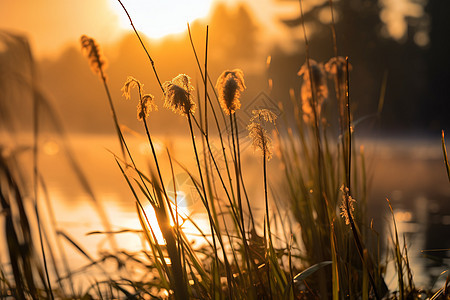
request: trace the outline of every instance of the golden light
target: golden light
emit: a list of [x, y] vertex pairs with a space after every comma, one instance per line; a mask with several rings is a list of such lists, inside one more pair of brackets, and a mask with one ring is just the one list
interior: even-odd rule
[[44, 153], [50, 156], [51, 156], [55, 155], [59, 153], [60, 149], [59, 145], [54, 141], [52, 140], [48, 140], [44, 142], [42, 149]]
[[[195, 0], [191, 1], [179, 0], [121, 0], [130, 15], [137, 30], [152, 38], [160, 38], [170, 34], [181, 33], [187, 29], [187, 23], [206, 16], [210, 9], [213, 0]], [[130, 22], [125, 12], [120, 4], [117, 0], [109, 0], [112, 8], [117, 14], [119, 18], [120, 26], [125, 29], [131, 29]]]
[[[144, 208], [150, 227], [151, 227], [156, 238], [156, 242], [161, 245], [166, 244], [159, 226], [155, 211], [151, 204], [146, 204]], [[179, 206], [178, 209], [172, 202], [172, 210], [174, 214], [178, 213], [178, 221], [180, 225], [186, 223], [183, 223], [183, 219], [185, 219], [190, 213], [188, 208]], [[184, 197], [183, 192], [177, 192], [178, 197]], [[172, 227], [175, 225], [173, 219], [170, 219], [170, 224]], [[179, 204], [182, 201], [178, 201]], [[185, 226], [181, 226], [182, 229]]]

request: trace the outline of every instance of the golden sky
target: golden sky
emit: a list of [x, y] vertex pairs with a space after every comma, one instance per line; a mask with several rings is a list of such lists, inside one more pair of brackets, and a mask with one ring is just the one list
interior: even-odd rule
[[[28, 35], [34, 53], [37, 58], [50, 57], [58, 53], [69, 44], [77, 43], [80, 36], [84, 34], [94, 37], [101, 44], [106, 45], [117, 41], [125, 31], [131, 30], [128, 20], [117, 0], [97, 0], [93, 1], [85, 0], [0, 0], [0, 29]], [[251, 8], [257, 19], [266, 24], [266, 34], [275, 37], [280, 35], [279, 29], [273, 24], [277, 14], [294, 15], [298, 14], [298, 4], [294, 1], [281, 3], [275, 0], [262, 0], [258, 1], [246, 0], [195, 0], [191, 1], [179, 0], [122, 0], [132, 17], [137, 28], [149, 37], [156, 38], [172, 33], [179, 33], [186, 30], [186, 23], [207, 16], [213, 5], [219, 2], [225, 2], [231, 5], [240, 2], [246, 2]]]
[[[0, 30], [8, 30], [27, 35], [35, 55], [39, 58], [52, 56], [56, 54], [69, 44], [78, 42], [79, 37], [84, 34], [95, 37], [97, 41], [104, 45], [116, 42], [123, 32], [131, 29], [126, 16], [117, 0], [0, 0]], [[133, 19], [137, 28], [151, 38], [159, 38], [168, 34], [185, 32], [187, 22], [206, 17], [214, 4], [221, 2], [231, 5], [242, 2], [248, 5], [258, 21], [265, 27], [265, 37], [278, 44], [284, 35], [276, 21], [281, 16], [288, 18], [296, 18], [299, 13], [298, 1], [256, 0], [193, 0], [189, 1], [181, 0], [123, 0]], [[404, 36], [407, 28], [406, 21], [407, 16], [420, 16], [423, 12], [423, 8], [409, 0], [397, 0], [395, 5], [387, 0], [380, 0], [382, 11], [380, 17], [385, 24], [386, 32], [395, 39], [399, 39]], [[304, 10], [307, 11], [311, 5], [317, 5], [329, 0], [315, 0], [310, 2], [304, 1]], [[422, 39], [421, 45], [428, 42]]]
[[[37, 1], [31, 0], [0, 0], [0, 29], [11, 30], [18, 33], [25, 33], [30, 40], [33, 50], [38, 57], [51, 56], [61, 50], [61, 48], [70, 43], [77, 42], [80, 36], [84, 34], [95, 37], [102, 44], [107, 44], [116, 41], [125, 30], [130, 29], [129, 23], [117, 0], [76, 1], [68, 0], [41, 0]], [[137, 27], [151, 37], [157, 38], [169, 33], [179, 32], [184, 30], [188, 21], [208, 14], [212, 0], [199, 0], [193, 1], [196, 5], [186, 6], [187, 1], [177, 1], [173, 0], [167, 1], [124, 0], [123, 1], [133, 18]], [[150, 11], [154, 11], [153, 15]]]
[[109, 42], [116, 38], [118, 33], [118, 18], [106, 1], [109, 0], [81, 1], [57, 0], [41, 0], [37, 1], [29, 0], [20, 1], [14, 0], [0, 0], [0, 28], [26, 34], [30, 40], [33, 51], [39, 57], [53, 55], [65, 45], [77, 41], [82, 34], [89, 34], [94, 36], [98, 36], [98, 39], [104, 42]]

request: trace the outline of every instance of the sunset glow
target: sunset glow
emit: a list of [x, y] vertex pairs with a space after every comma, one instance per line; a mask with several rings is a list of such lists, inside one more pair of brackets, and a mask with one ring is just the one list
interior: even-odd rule
[[[155, 235], [157, 243], [161, 245], [165, 245], [165, 241], [163, 235], [159, 226], [155, 211], [151, 204], [146, 204], [144, 208], [147, 220], [148, 220], [149, 224], [147, 224], [151, 229]], [[172, 207], [173, 213], [178, 212], [178, 221], [180, 225], [183, 224], [183, 230], [186, 226], [190, 222], [185, 223], [184, 220], [190, 214], [188, 208], [184, 207], [180, 207], [176, 208], [174, 204]], [[170, 224], [172, 227], [175, 226], [173, 219], [170, 219]], [[183, 192], [179, 192], [179, 196], [182, 196]], [[188, 225], [188, 227], [193, 227], [191, 226]]]
[[106, 300], [145, 299], [197, 300], [250, 299], [364, 299], [368, 300], [441, 299], [450, 293], [450, 215], [450, 100], [450, 17], [450, 1], [412, 0], [189, 0], [156, 0], [34, 1], [0, 0], [0, 299], [102, 299]]
[[[133, 22], [137, 29], [152, 38], [160, 38], [172, 34], [183, 32], [187, 27], [187, 23], [203, 17], [207, 16], [213, 1], [209, 0], [184, 1], [180, 0], [158, 1], [133, 0], [125, 1], [122, 2], [133, 19]], [[110, 0], [111, 7], [117, 14], [119, 18], [120, 26], [125, 29], [131, 29], [130, 23], [128, 18], [122, 7], [118, 1]]]

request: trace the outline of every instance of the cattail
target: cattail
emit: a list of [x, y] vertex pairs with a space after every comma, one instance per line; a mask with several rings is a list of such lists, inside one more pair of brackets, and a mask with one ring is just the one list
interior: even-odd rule
[[243, 92], [246, 87], [245, 84], [243, 71], [239, 69], [235, 69], [231, 71], [227, 70], [222, 73], [217, 80], [216, 87], [219, 94], [219, 101], [224, 112], [229, 115], [233, 114], [236, 110], [240, 108], [241, 104], [239, 100], [241, 92]]
[[83, 34], [80, 39], [81, 43], [82, 50], [85, 56], [88, 58], [90, 67], [94, 74], [96, 74], [103, 78], [101, 79], [106, 79], [106, 77], [103, 73], [107, 65], [106, 59], [102, 53], [100, 48], [94, 39], [89, 37]]
[[253, 115], [247, 128], [249, 131], [249, 135], [252, 140], [252, 144], [254, 148], [261, 150], [263, 154], [267, 157], [267, 160], [270, 160], [272, 156], [272, 141], [268, 134], [267, 130], [264, 129], [261, 124], [263, 121], [271, 123], [275, 125], [275, 121], [277, 117], [273, 112], [267, 109], [261, 109], [257, 110], [253, 110], [252, 113]]
[[183, 115], [194, 114], [196, 106], [193, 100], [192, 93], [194, 89], [190, 82], [190, 77], [184, 74], [180, 74], [174, 78], [170, 81], [163, 82], [163, 88], [165, 92], [165, 100], [164, 107], [172, 109], [175, 112]]
[[350, 225], [350, 220], [349, 211], [353, 219], [354, 203], [357, 201], [351, 197], [348, 193], [348, 188], [344, 188], [342, 185], [341, 190], [343, 193], [342, 197], [342, 201], [340, 205], [340, 210], [341, 210], [340, 214], [341, 216], [345, 221], [346, 225]]
[[154, 96], [150, 94], [144, 94], [143, 85], [138, 80], [131, 76], [128, 76], [126, 81], [124, 85], [121, 90], [123, 95], [126, 99], [131, 99], [131, 91], [134, 87], [138, 89], [140, 99], [137, 106], [137, 116], [138, 120], [142, 121], [148, 117], [150, 112], [157, 110], [157, 106], [154, 102]]
[[309, 122], [313, 121], [313, 111], [311, 105], [312, 100], [311, 83], [311, 77], [316, 99], [315, 107], [318, 118], [320, 116], [321, 108], [324, 101], [328, 96], [328, 88], [326, 83], [326, 79], [324, 70], [323, 65], [318, 63], [314, 60], [310, 59], [309, 61], [309, 65], [311, 69], [311, 72], [309, 71], [307, 62], [302, 66], [298, 73], [298, 75], [303, 77], [303, 82], [301, 88], [301, 94], [303, 115], [305, 122]]

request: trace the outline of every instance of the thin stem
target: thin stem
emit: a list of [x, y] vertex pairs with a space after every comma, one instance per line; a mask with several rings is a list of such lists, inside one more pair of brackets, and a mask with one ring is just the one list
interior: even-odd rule
[[[359, 254], [363, 264], [366, 268], [367, 272], [369, 276], [369, 280], [372, 286], [375, 296], [377, 300], [381, 299], [378, 295], [377, 289], [376, 286], [371, 270], [370, 270], [365, 258], [364, 257], [364, 248], [359, 236], [349, 205], [349, 200], [350, 196], [347, 192], [345, 196], [347, 214], [348, 214], [349, 221], [354, 238], [358, 251]], [[403, 270], [399, 270], [400, 273]]]
[[[353, 217], [351, 212], [349, 203], [351, 194], [350, 184], [351, 162], [351, 126], [350, 109], [349, 90], [349, 86], [348, 57], [346, 57], [346, 92], [347, 104], [346, 102], [347, 110], [347, 133], [348, 151], [347, 172], [346, 176], [347, 176], [348, 191], [345, 196], [346, 206], [347, 213], [356, 245], [362, 262], [366, 268], [369, 276], [369, 280], [373, 288], [374, 293], [376, 299], [380, 299], [377, 290], [373, 276], [364, 256], [364, 248], [359, 236]], [[401, 272], [401, 270], [398, 271]]]
[[314, 80], [313, 81], [312, 71], [309, 59], [310, 58], [309, 51], [309, 44], [308, 39], [306, 33], [306, 28], [304, 22], [302, 0], [299, 0], [300, 4], [301, 15], [303, 32], [304, 35], [305, 45], [306, 61], [309, 75], [310, 86], [311, 90], [311, 105], [313, 113], [314, 119], [314, 129], [316, 137], [316, 142], [318, 161], [318, 168], [319, 176], [318, 180], [319, 186], [319, 191], [324, 191], [325, 184], [322, 167], [323, 165], [323, 161], [321, 145], [321, 137], [319, 127], [320, 129], [319, 116], [316, 107], [316, 105], [318, 102], [316, 98], [316, 88]]
[[[172, 210], [171, 207], [170, 201], [167, 193], [166, 190], [162, 176], [162, 173], [160, 169], [155, 149], [152, 140], [148, 126], [146, 119], [145, 120], [145, 117], [142, 118], [146, 133], [151, 149], [154, 160], [157, 170], [158, 175], [160, 182], [161, 187], [163, 191], [167, 204], [168, 209], [174, 222], [176, 222], [176, 220]], [[139, 99], [141, 107], [145, 106], [144, 105], [142, 99], [142, 95], [141, 86], [138, 82], [138, 89]]]
[[234, 128], [236, 137], [237, 145], [237, 151], [238, 155], [237, 159], [239, 168], [239, 175], [242, 186], [242, 189], [244, 193], [248, 209], [249, 214], [249, 218], [252, 223], [253, 228], [255, 228], [255, 225], [253, 216], [250, 204], [249, 199], [245, 186], [243, 179], [241, 163], [240, 154], [240, 145], [239, 140], [238, 125], [236, 119], [236, 114], [234, 118], [233, 117], [234, 123]]
[[246, 263], [250, 278], [250, 282], [252, 285], [252, 276], [250, 260], [251, 258], [249, 257], [250, 253], [247, 242], [245, 228], [245, 224], [243, 216], [243, 212], [241, 196], [240, 189], [240, 182], [239, 173], [240, 175], [238, 160], [239, 153], [238, 153], [236, 144], [240, 141], [237, 139], [235, 140], [234, 128], [233, 123], [233, 114], [236, 118], [235, 113], [229, 115], [230, 127], [232, 135], [232, 140], [234, 159], [234, 164], [236, 183], [236, 190], [238, 202], [238, 208], [239, 214], [242, 230], [242, 240], [244, 247], [244, 254]]
[[[204, 76], [196, 50], [194, 45], [190, 28], [189, 23], [187, 23], [188, 33], [192, 49], [193, 49], [194, 56], [197, 63], [198, 68], [203, 81], [206, 81], [206, 78], [209, 82], [209, 83], [213, 89], [213, 92], [215, 96], [217, 103], [218, 101], [218, 96], [216, 90], [214, 89], [214, 85], [211, 80], [209, 76]], [[220, 128], [218, 123], [218, 119], [214, 109], [210, 98], [208, 94], [208, 100], [212, 109], [216, 124], [220, 134]], [[226, 124], [226, 119], [224, 114], [222, 110], [220, 110], [223, 120], [224, 124]]]
[[207, 104], [208, 96], [207, 85], [208, 71], [207, 67], [208, 55], [208, 29], [209, 27], [207, 25], [206, 30], [205, 49], [205, 57], [204, 70], [205, 74], [204, 79], [204, 83], [205, 103], [205, 135], [208, 136], [208, 127], [207, 108]]
[[444, 163], [446, 167], [448, 178], [450, 183], [450, 168], [449, 163], [445, 141], [444, 130], [442, 130], [441, 140], [442, 146], [443, 155], [444, 159]]
[[268, 203], [267, 187], [266, 160], [266, 151], [264, 146], [262, 150], [263, 154], [263, 174], [264, 188], [265, 210], [266, 214], [267, 230], [267, 237], [265, 241], [266, 245], [266, 254], [267, 256], [266, 261], [267, 273], [270, 299], [272, 299], [272, 292], [270, 270], [270, 263], [271, 241], [270, 243], [271, 238], [270, 221]]
[[236, 144], [240, 141], [237, 140], [236, 142], [235, 138], [233, 122], [233, 114], [229, 115], [230, 126], [232, 137], [233, 153], [236, 184], [236, 190], [238, 202], [238, 207], [240, 220], [242, 228], [244, 229], [243, 234], [243, 238], [245, 241], [245, 226], [243, 216], [243, 211], [241, 198], [240, 187], [239, 172], [238, 157], [239, 153], [237, 152], [237, 148]]
[[[222, 155], [223, 153], [224, 162], [227, 172], [227, 174], [230, 184], [231, 193], [233, 197], [233, 201], [235, 201], [234, 196], [234, 191], [233, 186], [231, 182], [231, 174], [229, 169], [227, 157], [219, 123], [218, 118], [211, 100], [209, 94], [206, 94], [207, 98], [213, 114], [221, 145]], [[217, 93], [213, 85], [209, 76], [204, 76], [196, 50], [194, 45], [190, 28], [189, 23], [187, 25], [189, 38], [194, 55], [201, 76], [204, 83], [208, 79], [210, 85], [212, 86], [214, 95], [218, 102], [218, 98]], [[220, 110], [224, 123], [226, 125], [226, 120], [224, 114], [222, 110]], [[207, 140], [209, 140], [209, 135], [206, 135]]]
[[[46, 202], [47, 209], [49, 216], [51, 226], [53, 231], [56, 232], [57, 230], [57, 223], [54, 211], [47, 188], [42, 175], [40, 175], [39, 178], [40, 184], [43, 190], [44, 198]], [[67, 260], [67, 256], [63, 246], [61, 243], [61, 240], [58, 235], [56, 238], [56, 244], [61, 256], [62, 262], [66, 273], [67, 273], [66, 277], [68, 278], [70, 288], [73, 295], [75, 295], [75, 292], [73, 280], [69, 265]]]
[[163, 87], [156, 70], [155, 64], [148, 51], [133, 23], [132, 19], [127, 10], [123, 4], [121, 0], [118, 0], [118, 1], [124, 10], [136, 35], [147, 56], [151, 63], [153, 71], [160, 87], [163, 93], [164, 95], [165, 93], [164, 89]]
[[33, 141], [34, 145], [33, 150], [33, 176], [34, 198], [34, 203], [37, 222], [39, 235], [40, 246], [42, 254], [45, 273], [48, 287], [48, 291], [52, 300], [54, 299], [48, 269], [45, 252], [43, 241], [42, 230], [39, 211], [38, 206], [38, 193], [39, 179], [38, 160], [39, 126], [39, 110], [38, 101], [37, 97], [34, 97], [33, 102], [33, 121], [34, 125], [33, 130]]
[[329, 0], [329, 3], [331, 15], [331, 21], [332, 19], [331, 26], [333, 42], [333, 48], [336, 59], [338, 57], [337, 40], [335, 25], [334, 11], [333, 8], [333, 0]]
[[[319, 198], [323, 204], [318, 206], [319, 208], [317, 212], [320, 218], [326, 222], [327, 228], [329, 228], [331, 221], [330, 219], [329, 208], [325, 198], [326, 187], [326, 183], [324, 171], [323, 153], [322, 152], [320, 128], [319, 120], [319, 116], [317, 112], [316, 105], [318, 102], [316, 98], [316, 88], [314, 80], [313, 81], [312, 71], [309, 58], [309, 44], [306, 32], [304, 21], [302, 4], [302, 0], [299, 0], [303, 31], [305, 42], [306, 63], [308, 68], [310, 85], [311, 93], [311, 105], [313, 113], [314, 119], [314, 128], [315, 140], [317, 155], [317, 165], [318, 171], [317, 178]], [[328, 259], [328, 254], [326, 250], [321, 252], [319, 255], [320, 260]], [[322, 280], [321, 285], [321, 290], [325, 293], [326, 289]]]
[[267, 223], [269, 235], [269, 240], [270, 238], [270, 226], [269, 207], [268, 201], [267, 182], [267, 159], [266, 152], [267, 151], [263, 150], [263, 173], [264, 189], [265, 209], [267, 219]]
[[115, 108], [112, 101], [112, 97], [108, 86], [106, 80], [106, 78], [102, 69], [103, 68], [99, 68], [100, 70], [100, 74], [104, 87], [107, 97], [110, 109], [113, 119], [115, 128], [117, 133], [119, 137], [119, 142], [121, 149], [123, 159], [126, 161], [126, 158], [124, 146], [121, 137], [121, 131], [118, 120], [117, 114], [115, 110]]
[[[349, 186], [350, 182], [347, 179], [347, 173], [351, 171], [347, 167], [345, 160], [347, 156], [347, 151], [350, 152], [350, 149], [346, 149], [345, 144], [344, 134], [345, 122], [345, 115], [343, 106], [344, 100], [342, 96], [341, 86], [341, 82], [342, 78], [339, 75], [338, 51], [337, 44], [337, 39], [335, 25], [333, 5], [333, 0], [329, 0], [329, 3], [332, 20], [331, 26], [333, 43], [333, 47], [335, 58], [335, 62], [334, 60], [336, 70], [335, 79], [335, 84], [336, 96], [338, 104], [339, 110], [339, 130], [341, 138], [342, 147], [344, 162], [344, 167], [346, 179], [346, 186]], [[348, 75], [348, 62], [347, 64], [346, 71]]]
[[[215, 230], [214, 225], [214, 220], [211, 214], [211, 211], [209, 206], [208, 199], [206, 192], [200, 163], [196, 146], [194, 133], [193, 130], [191, 118], [190, 114], [187, 114], [188, 121], [194, 150], [195, 155], [199, 174], [201, 182], [201, 186], [204, 198], [204, 204], [208, 214], [210, 226], [212, 240], [213, 242], [215, 261], [217, 272], [219, 274], [219, 266], [217, 252], [217, 247], [216, 243], [215, 234], [219, 235], [219, 233]], [[215, 291], [216, 287], [215, 286], [216, 282], [213, 277], [213, 285], [212, 283], [213, 291], [213, 295], [215, 295]], [[212, 273], [215, 274], [215, 272]]]
[[[155, 149], [153, 144], [148, 126], [146, 120], [144, 119], [143, 121], [146, 133], [151, 149], [154, 160], [157, 170], [158, 175], [162, 190], [164, 194], [168, 207], [168, 209], [174, 222], [176, 222], [176, 221], [178, 217], [175, 217], [171, 208], [170, 200], [169, 199], [163, 180], [162, 175], [157, 158]], [[177, 205], [176, 200], [175, 201], [175, 205]], [[178, 213], [174, 214], [177, 215], [177, 214]]]
[[177, 193], [177, 189], [172, 159], [168, 148], [166, 148], [166, 151], [168, 159], [170, 166], [171, 174], [172, 178], [174, 195], [175, 213], [176, 218], [174, 222], [176, 226], [177, 236], [177, 240], [178, 252], [182, 254], [183, 256], [183, 266], [184, 274], [185, 278], [187, 278], [186, 269], [186, 261], [184, 255], [184, 248], [182, 244], [182, 235], [179, 222], [178, 204]]
[[148, 126], [148, 125], [145, 119], [143, 121], [146, 133], [151, 149], [152, 153], [155, 163], [157, 170], [158, 175], [165, 197], [167, 197], [167, 194], [164, 185], [161, 172], [156, 154], [156, 153], [152, 140]]
[[347, 135], [348, 147], [347, 152], [348, 150], [347, 156], [348, 154], [347, 169], [347, 186], [350, 192], [350, 187], [351, 181], [350, 183], [351, 175], [351, 139], [352, 134], [351, 117], [350, 107], [349, 88], [349, 73], [348, 68], [349, 66], [348, 57], [346, 57], [346, 96], [347, 104], [346, 102], [347, 110], [347, 131], [348, 129]]
[[210, 145], [209, 139], [206, 135], [206, 143], [208, 150], [209, 153], [217, 173], [220, 181], [225, 192], [231, 208], [232, 212], [240, 231], [244, 230], [239, 222], [239, 218], [238, 214], [235, 209], [235, 206], [231, 200], [230, 194], [229, 193], [225, 185], [225, 183], [219, 169], [216, 161], [212, 152]]
[[159, 224], [162, 233], [166, 241], [166, 248], [170, 258], [171, 262], [172, 276], [174, 280], [174, 285], [175, 299], [180, 300], [188, 299], [189, 295], [187, 288], [188, 284], [184, 277], [184, 273], [182, 268], [180, 252], [179, 254], [178, 250], [176, 240], [174, 236], [174, 232], [172, 231], [164, 205], [159, 185], [155, 184], [154, 186], [156, 190], [156, 196], [160, 205], [158, 206], [153, 206], [155, 210], [155, 214]]
[[[141, 173], [138, 169], [136, 165], [126, 142], [121, 131], [118, 120], [114, 105], [113, 104], [111, 95], [106, 80], [106, 78], [101, 67], [100, 70], [100, 74], [107, 96], [108, 101], [113, 118], [114, 123], [117, 133], [122, 152], [123, 160], [127, 164], [125, 152], [126, 151], [131, 161], [134, 168], [138, 174], [141, 181], [147, 192], [146, 196], [151, 204], [151, 194], [145, 182]], [[111, 235], [110, 241], [113, 248], [117, 248], [114, 240]], [[100, 62], [98, 62], [98, 63], [100, 67]]]

